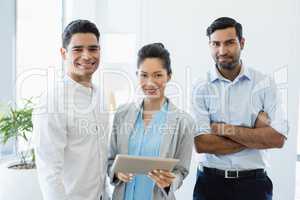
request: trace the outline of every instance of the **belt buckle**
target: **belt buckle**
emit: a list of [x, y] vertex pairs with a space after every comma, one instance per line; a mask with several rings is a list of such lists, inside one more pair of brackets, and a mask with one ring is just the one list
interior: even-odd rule
[[[235, 179], [239, 178], [239, 171], [238, 170], [234, 171], [229, 170], [225, 170], [225, 178], [228, 179]], [[236, 176], [231, 176], [230, 177], [229, 172], [236, 172]]]

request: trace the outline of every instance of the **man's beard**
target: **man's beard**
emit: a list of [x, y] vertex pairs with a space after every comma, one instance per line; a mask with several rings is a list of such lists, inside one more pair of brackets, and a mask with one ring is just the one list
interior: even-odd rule
[[238, 58], [236, 59], [235, 59], [231, 62], [225, 63], [221, 63], [217, 61], [216, 64], [218, 67], [219, 68], [227, 69], [228, 70], [232, 70], [239, 64], [240, 64], [239, 58]]
[[229, 70], [231, 70], [235, 68], [236, 64], [235, 62], [233, 63], [232, 61], [231, 63], [227, 63], [221, 64], [222, 63], [217, 63], [218, 67], [221, 68]]

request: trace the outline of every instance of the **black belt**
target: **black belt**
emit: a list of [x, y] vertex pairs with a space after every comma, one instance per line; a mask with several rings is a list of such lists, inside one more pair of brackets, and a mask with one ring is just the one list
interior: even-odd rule
[[212, 168], [203, 167], [203, 170], [204, 174], [212, 175], [216, 175], [224, 177], [222, 178], [233, 179], [251, 177], [264, 177], [267, 175], [265, 170], [264, 169], [246, 170], [238, 171], [240, 170], [223, 170]]

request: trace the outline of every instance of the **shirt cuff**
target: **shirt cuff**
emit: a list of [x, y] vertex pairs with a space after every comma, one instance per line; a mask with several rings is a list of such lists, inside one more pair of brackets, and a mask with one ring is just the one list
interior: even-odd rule
[[210, 129], [206, 128], [198, 128], [200, 129], [196, 129], [196, 131], [194, 135], [194, 137], [196, 137], [200, 135], [207, 134], [211, 133], [211, 129], [209, 128]]

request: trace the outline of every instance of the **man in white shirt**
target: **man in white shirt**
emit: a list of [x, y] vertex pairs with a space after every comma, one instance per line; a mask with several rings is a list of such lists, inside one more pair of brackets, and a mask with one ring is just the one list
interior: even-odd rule
[[268, 200], [272, 199], [272, 192], [273, 188], [272, 183], [266, 172], [267, 164], [266, 154], [268, 149], [273, 148], [282, 148], [287, 137], [288, 127], [286, 117], [283, 111], [275, 82], [269, 77], [253, 69], [247, 67], [240, 59], [240, 55], [245, 43], [242, 33], [242, 25], [231, 18], [223, 17], [215, 20], [207, 29], [207, 34], [212, 55], [216, 64], [208, 75], [207, 81], [201, 84], [197, 84], [193, 92], [193, 108], [195, 119], [197, 123], [197, 133], [195, 137], [195, 145], [198, 153], [204, 153], [204, 161], [200, 164], [204, 171], [199, 171], [197, 180], [194, 191], [194, 200]]
[[99, 40], [100, 34], [95, 24], [87, 20], [75, 20], [66, 27], [62, 35], [63, 45], [61, 49], [61, 54], [66, 66], [67, 73], [64, 79], [55, 83], [53, 87], [49, 87], [46, 95], [42, 98], [40, 107], [35, 111], [33, 120], [35, 139], [35, 147], [37, 170], [41, 188], [44, 200], [96, 200], [105, 199], [105, 178], [107, 154], [107, 140], [109, 128], [108, 117], [108, 113], [103, 93], [92, 84], [92, 75], [97, 70], [100, 60], [100, 49]]

